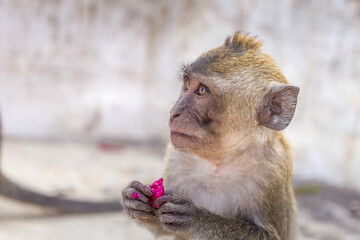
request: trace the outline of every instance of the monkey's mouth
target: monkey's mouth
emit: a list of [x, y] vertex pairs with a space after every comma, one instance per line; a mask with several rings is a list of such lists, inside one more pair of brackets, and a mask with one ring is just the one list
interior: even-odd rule
[[190, 138], [194, 137], [187, 134], [171, 130], [170, 134], [171, 136], [171, 137], [175, 136], [182, 137], [186, 137]]
[[192, 146], [193, 146], [193, 144], [197, 142], [197, 138], [194, 136], [186, 134], [185, 133], [172, 130], [171, 131], [170, 133], [171, 137], [171, 141], [176, 148], [181, 149], [186, 149]]

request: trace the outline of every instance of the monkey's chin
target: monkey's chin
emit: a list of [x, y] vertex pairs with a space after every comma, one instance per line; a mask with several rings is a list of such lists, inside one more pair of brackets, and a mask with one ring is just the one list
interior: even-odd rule
[[189, 150], [193, 148], [196, 144], [196, 137], [185, 134], [179, 132], [171, 131], [171, 141], [175, 148], [182, 150]]

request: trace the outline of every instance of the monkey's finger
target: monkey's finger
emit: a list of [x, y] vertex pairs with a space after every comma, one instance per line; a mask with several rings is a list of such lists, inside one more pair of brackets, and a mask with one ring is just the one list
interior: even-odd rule
[[137, 210], [124, 208], [125, 213], [129, 215], [130, 217], [135, 219], [139, 219], [143, 221], [149, 220], [154, 218], [156, 214], [147, 212]]
[[149, 212], [154, 212], [154, 207], [151, 206], [151, 205], [135, 200], [130, 199], [126, 199], [125, 201], [124, 199], [124, 206], [127, 208], [140, 211]]
[[156, 199], [154, 202], [155, 205], [159, 205], [160, 206], [166, 203], [166, 202], [170, 202], [176, 204], [184, 204], [188, 201], [180, 197], [173, 195], [165, 195]]
[[190, 225], [188, 224], [162, 224], [163, 229], [167, 231], [172, 233], [187, 232]]
[[153, 195], [153, 191], [152, 193], [151, 188], [143, 184], [138, 181], [132, 181], [129, 186], [133, 188], [150, 197]]
[[185, 215], [189, 215], [191, 214], [191, 210], [186, 207], [187, 205], [174, 204], [170, 202], [166, 202], [168, 203], [164, 203], [159, 209], [159, 213], [162, 215], [168, 213]]
[[139, 200], [145, 203], [149, 203], [150, 201], [149, 197], [146, 196], [137, 190], [133, 188], [129, 187], [130, 188], [125, 188], [122, 192], [123, 197], [129, 199], [133, 199], [134, 193], [137, 193], [137, 198], [134, 200]]
[[160, 222], [164, 224], [173, 225], [186, 225], [191, 221], [191, 217], [187, 216], [181, 216], [173, 214], [164, 214], [159, 217]]

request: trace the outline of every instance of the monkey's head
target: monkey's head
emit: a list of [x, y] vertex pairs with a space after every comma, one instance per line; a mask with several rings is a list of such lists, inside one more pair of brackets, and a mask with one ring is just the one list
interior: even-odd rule
[[259, 51], [262, 44], [253, 37], [237, 33], [226, 39], [224, 44], [219, 47], [206, 52], [199, 57], [192, 63], [182, 67], [182, 77], [183, 85], [179, 99], [172, 109], [169, 124], [171, 131], [171, 140], [174, 146], [180, 150], [189, 151], [206, 158], [220, 158], [228, 153], [233, 152], [234, 148], [239, 149], [264, 142], [273, 132], [282, 130], [288, 126], [294, 115], [299, 88], [289, 84], [270, 56]]

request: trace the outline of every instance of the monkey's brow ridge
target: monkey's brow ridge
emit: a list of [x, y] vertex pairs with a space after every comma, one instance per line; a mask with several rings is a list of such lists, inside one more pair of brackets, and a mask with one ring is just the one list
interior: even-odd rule
[[191, 74], [190, 66], [186, 64], [182, 64], [181, 67], [183, 73], [183, 77], [187, 77], [189, 78]]

